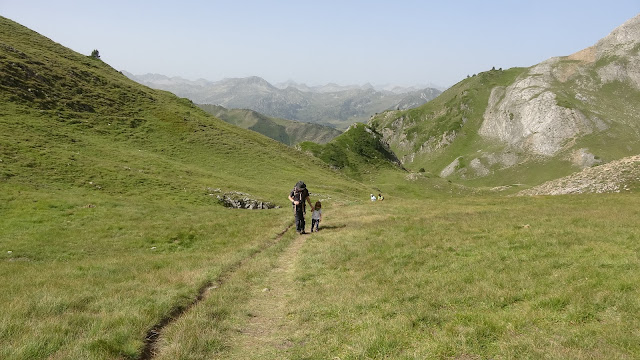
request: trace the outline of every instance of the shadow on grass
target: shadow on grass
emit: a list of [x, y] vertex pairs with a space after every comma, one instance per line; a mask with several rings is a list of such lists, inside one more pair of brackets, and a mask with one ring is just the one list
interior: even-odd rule
[[321, 226], [319, 227], [319, 231], [328, 230], [332, 230], [344, 228], [348, 225], [345, 224], [341, 224], [339, 225], [335, 225]]

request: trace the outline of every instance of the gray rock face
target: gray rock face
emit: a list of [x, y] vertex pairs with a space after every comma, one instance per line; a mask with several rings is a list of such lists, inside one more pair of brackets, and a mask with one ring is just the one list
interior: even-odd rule
[[445, 178], [453, 174], [459, 166], [460, 164], [460, 157], [458, 157], [450, 164], [441, 171], [440, 176], [440, 177]]
[[601, 160], [597, 159], [594, 155], [588, 152], [586, 148], [582, 148], [577, 150], [572, 154], [571, 159], [572, 163], [580, 167], [584, 168], [591, 167], [597, 164], [601, 163]]
[[474, 171], [476, 176], [486, 176], [490, 174], [490, 170], [482, 163], [480, 159], [476, 158], [477, 159], [473, 159], [470, 163], [470, 168]]
[[614, 60], [598, 70], [598, 74], [604, 82], [608, 82], [617, 80], [622, 81], [630, 81], [635, 87], [640, 89], [640, 15], [629, 20], [619, 27], [615, 29], [606, 37], [602, 39], [594, 46], [595, 50], [595, 60], [609, 59]]
[[526, 76], [519, 79], [507, 88], [497, 87], [493, 89], [484, 116], [484, 121], [479, 131], [480, 135], [490, 138], [496, 138], [513, 146], [540, 155], [551, 156], [558, 152], [566, 141], [580, 134], [587, 134], [593, 131], [593, 124], [578, 110], [565, 108], [558, 105], [552, 87], [554, 79], [551, 69], [559, 58], [552, 58], [532, 68]]
[[[599, 118], [589, 118], [578, 109], [565, 107], [558, 105], [556, 84], [565, 82], [575, 74], [583, 75], [578, 85], [587, 93], [606, 83], [614, 81], [627, 82], [640, 89], [640, 14], [616, 29], [611, 34], [599, 41], [596, 45], [564, 58], [552, 58], [535, 66], [508, 87], [497, 87], [493, 89], [484, 116], [484, 120], [479, 132], [482, 136], [504, 142], [517, 149], [539, 155], [554, 156], [573, 139], [608, 127]], [[590, 99], [578, 92], [574, 98], [588, 105]], [[588, 70], [595, 70], [599, 78], [588, 77]]]

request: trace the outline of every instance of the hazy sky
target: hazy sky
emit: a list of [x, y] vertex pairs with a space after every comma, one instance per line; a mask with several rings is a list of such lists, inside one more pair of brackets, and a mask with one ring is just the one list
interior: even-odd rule
[[210, 80], [257, 75], [273, 83], [289, 80], [315, 85], [333, 82], [340, 84], [382, 84], [415, 85], [432, 83], [447, 87], [470, 75], [496, 67], [531, 66], [553, 56], [567, 55], [592, 45], [622, 23], [640, 13], [640, 0], [597, 0], [479, 1], [341, 0], [304, 1], [282, 0], [261, 1], [235, 0], [213, 1], [65, 0], [0, 0], [0, 14], [22, 24], [74, 50], [87, 55], [97, 48], [103, 60], [115, 68], [136, 74], [155, 73], [192, 79], [202, 78]]

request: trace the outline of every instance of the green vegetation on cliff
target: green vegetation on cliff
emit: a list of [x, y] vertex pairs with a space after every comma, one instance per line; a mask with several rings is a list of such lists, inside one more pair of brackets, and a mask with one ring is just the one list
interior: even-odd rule
[[399, 169], [398, 161], [394, 154], [387, 148], [381, 140], [381, 135], [369, 126], [361, 123], [358, 123], [353, 125], [344, 133], [325, 145], [316, 144], [311, 142], [303, 142], [299, 144], [301, 150], [309, 153], [322, 160], [333, 168], [341, 170], [346, 174], [356, 179], [362, 179], [367, 174], [374, 173], [382, 169]]
[[496, 86], [508, 86], [527, 69], [521, 68], [515, 68], [507, 70], [492, 70], [469, 77], [453, 86], [431, 101], [417, 108], [401, 111], [387, 111], [372, 118], [368, 124], [383, 134], [388, 133], [389, 145], [399, 159], [403, 159], [406, 167], [416, 171], [422, 167], [429, 172], [436, 173], [460, 156], [485, 148], [487, 144], [481, 139], [478, 133], [491, 91]]

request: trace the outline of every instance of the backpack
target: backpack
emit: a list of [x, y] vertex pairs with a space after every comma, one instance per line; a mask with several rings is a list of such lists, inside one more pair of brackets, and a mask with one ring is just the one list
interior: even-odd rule
[[296, 201], [297, 201], [303, 205], [303, 209], [306, 210], [306, 208], [305, 197], [308, 196], [308, 191], [307, 191], [305, 183], [301, 181], [299, 181], [292, 190], [293, 194], [292, 198]]

